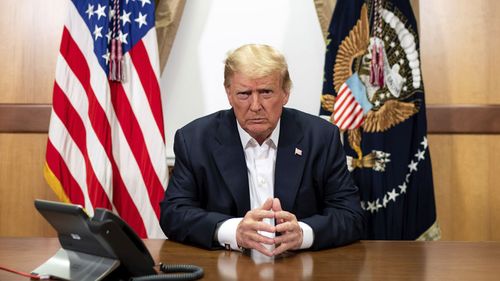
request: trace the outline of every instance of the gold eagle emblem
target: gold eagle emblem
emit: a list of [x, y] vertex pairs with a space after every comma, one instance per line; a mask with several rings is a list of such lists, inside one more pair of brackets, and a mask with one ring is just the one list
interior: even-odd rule
[[[358, 72], [359, 76], [370, 74], [367, 65], [371, 59], [370, 50], [370, 22], [369, 22], [367, 5], [364, 3], [361, 9], [360, 17], [345, 39], [341, 42], [335, 59], [333, 81], [334, 90], [338, 93], [341, 86], [352, 76], [354, 71]], [[418, 105], [414, 102], [403, 101], [400, 96], [390, 96], [390, 91], [385, 87], [372, 90], [376, 95], [369, 96], [369, 100], [373, 106], [375, 96], [379, 94], [386, 98], [381, 102], [376, 102], [372, 109], [365, 114], [365, 118], [361, 127], [365, 133], [376, 133], [385, 131], [408, 119], [419, 111]], [[362, 151], [360, 147], [361, 139], [361, 132], [359, 128], [348, 130], [348, 141], [350, 145], [358, 154], [358, 158], [357, 163], [367, 163], [360, 166], [366, 167], [370, 166], [369, 162], [370, 154], [365, 156], [367, 161], [364, 161]], [[323, 94], [321, 98], [321, 105], [323, 109], [332, 113], [330, 117], [331, 122], [333, 122], [334, 108], [336, 97], [330, 94]], [[387, 24], [384, 28], [391, 29]], [[389, 40], [398, 40], [396, 35], [396, 39], [392, 38]], [[364, 85], [368, 87], [364, 80]]]

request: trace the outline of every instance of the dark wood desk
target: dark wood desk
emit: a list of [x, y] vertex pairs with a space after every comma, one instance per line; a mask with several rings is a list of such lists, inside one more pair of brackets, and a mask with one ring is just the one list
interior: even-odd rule
[[[272, 261], [259, 261], [247, 255], [235, 252], [219, 251], [209, 251], [162, 240], [147, 240], [145, 242], [156, 262], [193, 264], [203, 267], [205, 271], [204, 280], [349, 280], [500, 280], [500, 242], [407, 242], [385, 241], [363, 241], [344, 247], [316, 252], [303, 252]], [[53, 255], [60, 247], [57, 238], [0, 238], [0, 265], [22, 271], [29, 272]], [[28, 280], [30, 279], [7, 272], [0, 271], [0, 280]]]

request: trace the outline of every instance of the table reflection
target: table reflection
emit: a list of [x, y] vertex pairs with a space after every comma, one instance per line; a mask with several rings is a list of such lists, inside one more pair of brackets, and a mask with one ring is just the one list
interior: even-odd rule
[[313, 259], [310, 253], [306, 252], [295, 253], [289, 252], [277, 257], [267, 257], [254, 250], [244, 253], [229, 251], [221, 252], [218, 257], [217, 264], [218, 273], [221, 280], [245, 280], [243, 279], [255, 280], [312, 280], [312, 276], [314, 264]]

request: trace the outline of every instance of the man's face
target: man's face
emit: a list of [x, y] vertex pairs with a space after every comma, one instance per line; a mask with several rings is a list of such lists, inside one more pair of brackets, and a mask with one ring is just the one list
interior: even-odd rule
[[282, 89], [281, 80], [279, 73], [256, 79], [252, 79], [240, 73], [236, 73], [232, 76], [230, 86], [226, 88], [226, 91], [229, 102], [233, 109], [240, 125], [248, 134], [254, 138], [261, 144], [272, 132], [276, 126], [282, 112], [283, 106], [288, 102], [289, 94]]

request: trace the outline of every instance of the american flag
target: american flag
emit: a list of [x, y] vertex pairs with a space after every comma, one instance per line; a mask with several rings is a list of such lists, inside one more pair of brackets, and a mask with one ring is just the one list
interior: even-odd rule
[[[50, 123], [44, 172], [46, 180], [61, 200], [84, 206], [91, 216], [96, 207], [111, 209], [121, 217], [143, 238], [165, 238], [159, 224], [159, 203], [163, 197], [168, 177], [161, 98], [158, 80], [159, 74], [159, 63], [154, 13], [154, 1], [148, 0], [104, 0], [73, 0], [68, 3], [69, 15], [65, 24], [57, 63], [53, 95], [53, 105]], [[111, 48], [114, 12], [119, 10], [119, 18], [115, 18], [116, 36], [122, 43], [124, 80], [120, 82], [108, 80]]]
[[347, 83], [345, 83], [340, 87], [337, 99], [334, 105], [334, 114], [333, 123], [338, 126], [342, 130], [349, 130], [354, 129], [360, 127], [364, 120], [363, 116], [363, 109], [356, 99], [352, 92]]

